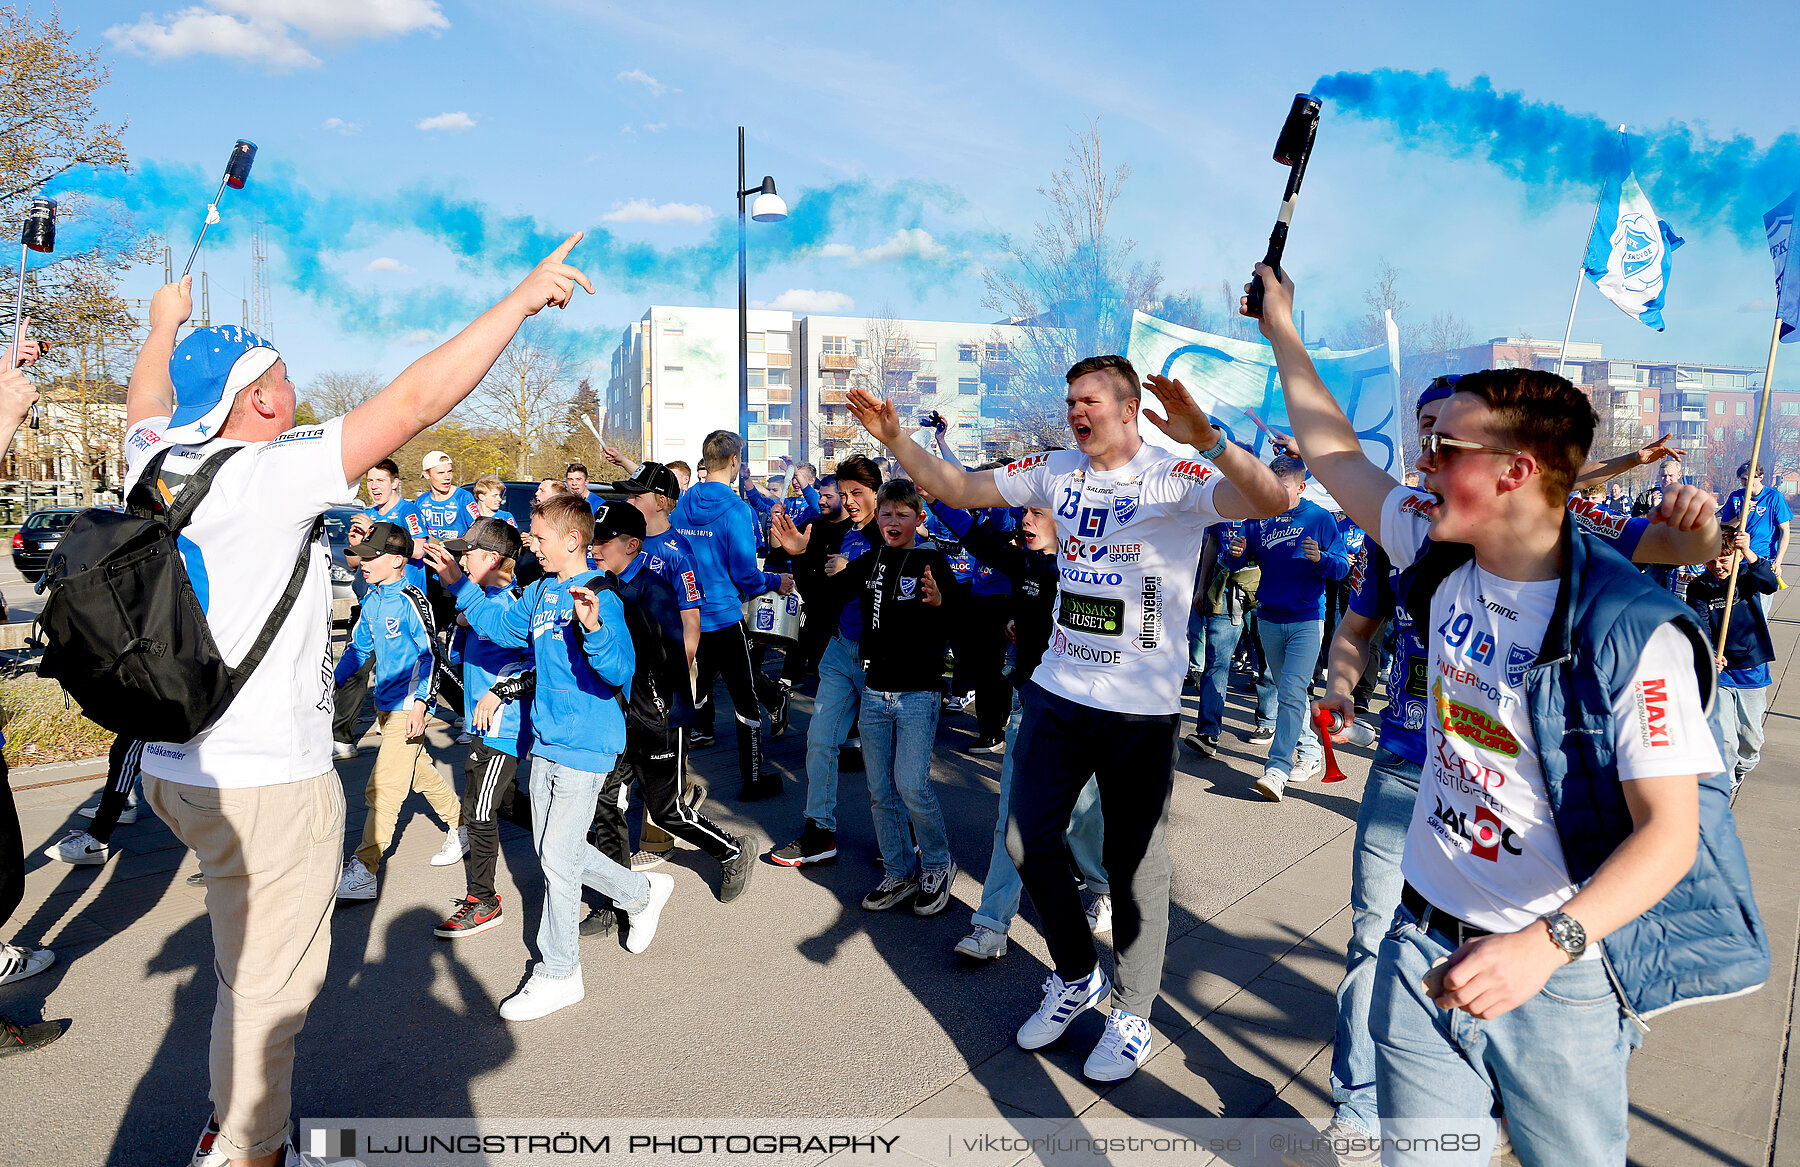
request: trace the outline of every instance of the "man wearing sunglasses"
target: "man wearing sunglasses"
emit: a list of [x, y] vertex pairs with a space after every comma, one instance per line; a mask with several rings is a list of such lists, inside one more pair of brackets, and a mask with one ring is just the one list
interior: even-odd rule
[[[1400, 909], [1379, 949], [1369, 1026], [1377, 1042], [1377, 1085], [1388, 1163], [1422, 1162], [1404, 1140], [1453, 1128], [1481, 1137], [1466, 1162], [1486, 1162], [1497, 1103], [1510, 1115], [1515, 1149], [1524, 1163], [1622, 1161], [1627, 1133], [1626, 1061], [1638, 1038], [1631, 1021], [1678, 1003], [1754, 990], [1767, 978], [1768, 952], [1727, 803], [1717, 740], [1702, 711], [1714, 678], [1704, 634], [1685, 609], [1566, 517], [1568, 493], [1584, 466], [1596, 421], [1590, 404], [1563, 378], [1527, 369], [1466, 376], [1444, 402], [1419, 459], [1423, 491], [1406, 489], [1367, 459], [1350, 424], [1319, 379], [1292, 323], [1292, 283], [1259, 264], [1265, 295], [1261, 329], [1274, 347], [1293, 430], [1311, 470], [1402, 570], [1407, 607], [1428, 652], [1423, 781], [1406, 834]], [[1652, 523], [1716, 540], [1711, 499], [1682, 491], [1665, 498]]]

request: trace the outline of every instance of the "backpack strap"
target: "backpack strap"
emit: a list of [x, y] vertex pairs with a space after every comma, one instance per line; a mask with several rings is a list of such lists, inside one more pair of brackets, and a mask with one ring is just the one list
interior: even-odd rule
[[[310, 554], [324, 527], [323, 515], [315, 519], [302, 546], [284, 591], [250, 649], [238, 665], [230, 670], [233, 696], [240, 691], [268, 651], [303, 589], [310, 564]], [[236, 451], [229, 451], [214, 456], [222, 462], [223, 456]]]
[[207, 495], [214, 480], [227, 461], [244, 447], [234, 446], [209, 456], [191, 475], [184, 479], [179, 489], [167, 503], [162, 499], [159, 488], [161, 466], [173, 447], [166, 447], [153, 458], [139, 478], [139, 487], [148, 489], [152, 496], [154, 507], [171, 533], [177, 533], [190, 523], [196, 510]]

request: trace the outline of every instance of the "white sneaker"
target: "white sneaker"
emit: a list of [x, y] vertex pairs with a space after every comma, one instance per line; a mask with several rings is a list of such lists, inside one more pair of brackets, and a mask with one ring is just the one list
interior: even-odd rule
[[673, 877], [665, 873], [650, 872], [644, 876], [650, 882], [649, 903], [640, 912], [627, 914], [628, 931], [624, 947], [633, 954], [641, 954], [649, 947], [657, 928], [661, 911], [674, 891], [675, 883]]
[[1092, 933], [1100, 935], [1111, 931], [1113, 914], [1110, 894], [1098, 894], [1089, 906], [1086, 913], [1089, 926]]
[[103, 865], [109, 857], [110, 851], [108, 845], [101, 843], [85, 831], [71, 830], [63, 839], [47, 848], [44, 853], [49, 858], [75, 865]]
[[190, 1161], [190, 1167], [230, 1167], [230, 1159], [224, 1152], [215, 1148], [220, 1132], [216, 1111], [210, 1116], [198, 1140]]
[[345, 864], [336, 895], [339, 900], [371, 901], [377, 898], [378, 888], [377, 877], [357, 858], [353, 857]]
[[1005, 955], [1007, 948], [1007, 934], [978, 924], [973, 926], [971, 933], [956, 944], [954, 952], [979, 960], [993, 960]]
[[501, 1018], [511, 1021], [534, 1020], [579, 1002], [586, 996], [581, 972], [579, 968], [573, 975], [562, 978], [551, 978], [535, 972], [521, 990], [501, 1004], [499, 1011]]
[[468, 851], [466, 827], [459, 827], [446, 833], [444, 842], [440, 850], [431, 857], [430, 864], [434, 866], [448, 866], [459, 862]]
[[1033, 1050], [1046, 1046], [1060, 1037], [1075, 1017], [1085, 1010], [1093, 1007], [1111, 991], [1111, 984], [1102, 970], [1097, 968], [1085, 978], [1073, 983], [1065, 982], [1054, 970], [1044, 984], [1044, 998], [1040, 1007], [1019, 1029], [1016, 1036], [1018, 1044], [1024, 1049]]
[[1282, 799], [1288, 776], [1276, 771], [1266, 771], [1254, 785], [1254, 789], [1268, 801], [1279, 803]]
[[25, 979], [43, 971], [54, 963], [55, 957], [54, 952], [47, 948], [31, 949], [16, 945], [0, 943], [0, 986]]
[[1288, 782], [1297, 783], [1308, 781], [1323, 774], [1324, 770], [1324, 763], [1322, 757], [1313, 759], [1298, 759], [1294, 767], [1288, 776]]
[[1143, 1017], [1115, 1008], [1110, 1015], [1103, 1036], [1084, 1064], [1083, 1074], [1092, 1081], [1113, 1082], [1128, 1078], [1151, 1055], [1152, 1033], [1149, 1022]]
[[335, 741], [333, 748], [333, 755], [335, 760], [349, 760], [357, 758], [360, 754], [360, 748], [357, 744]]
[[[137, 821], [139, 812], [137, 805], [128, 803], [126, 807], [122, 809], [117, 821], [121, 825], [133, 824]], [[90, 805], [80, 807], [77, 812], [81, 816], [90, 820], [96, 818], [98, 811], [98, 802]]]

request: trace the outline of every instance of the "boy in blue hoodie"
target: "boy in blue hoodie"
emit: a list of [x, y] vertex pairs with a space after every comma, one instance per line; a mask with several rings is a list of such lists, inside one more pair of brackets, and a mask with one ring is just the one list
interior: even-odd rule
[[780, 793], [780, 776], [762, 770], [761, 733], [762, 701], [774, 706], [786, 696], [780, 685], [753, 670], [742, 610], [742, 601], [773, 590], [784, 596], [793, 590], [793, 577], [763, 571], [757, 564], [758, 527], [755, 512], [731, 487], [739, 478], [743, 440], [733, 432], [720, 430], [709, 433], [702, 448], [707, 480], [682, 493], [670, 521], [691, 546], [703, 594], [695, 692], [695, 726], [689, 744], [700, 749], [713, 743], [713, 684], [722, 675], [735, 708], [743, 801], [749, 801]]
[[1307, 723], [1308, 695], [1323, 638], [1326, 583], [1344, 578], [1351, 569], [1343, 534], [1330, 511], [1301, 497], [1307, 475], [1304, 462], [1284, 455], [1269, 465], [1288, 493], [1290, 508], [1272, 518], [1249, 521], [1245, 535], [1228, 545], [1227, 568], [1237, 569], [1254, 560], [1262, 569], [1257, 593], [1259, 640], [1279, 693], [1279, 708], [1265, 770], [1255, 787], [1267, 800], [1279, 802], [1288, 781], [1304, 781], [1322, 772], [1321, 746]]
[[586, 499], [561, 493], [534, 504], [531, 530], [545, 574], [509, 605], [495, 601], [465, 577], [448, 551], [433, 545], [426, 554], [475, 632], [499, 647], [528, 650], [537, 675], [531, 710], [534, 740], [530, 784], [533, 837], [545, 878], [545, 898], [538, 936], [539, 959], [526, 985], [499, 1007], [503, 1019], [521, 1021], [539, 1018], [584, 999], [577, 928], [583, 884], [606, 896], [629, 917], [628, 951], [639, 954], [648, 947], [675, 882], [668, 875], [635, 873], [604, 855], [586, 840], [600, 790], [625, 744], [625, 725], [618, 698], [634, 677], [635, 653], [618, 594], [585, 586], [596, 574], [586, 567], [594, 519]]
[[378, 894], [377, 874], [409, 787], [423, 794], [447, 827], [446, 842], [431, 862], [439, 866], [458, 861], [463, 853], [460, 810], [453, 791], [435, 769], [423, 737], [426, 715], [436, 697], [436, 653], [432, 612], [422, 592], [404, 580], [414, 541], [404, 527], [381, 521], [349, 552], [361, 557], [361, 569], [369, 586], [356, 626], [334, 673], [338, 685], [353, 677], [370, 655], [375, 659], [374, 691], [381, 745], [366, 788], [367, 810], [361, 846], [342, 870], [337, 896], [345, 900], [374, 900]]

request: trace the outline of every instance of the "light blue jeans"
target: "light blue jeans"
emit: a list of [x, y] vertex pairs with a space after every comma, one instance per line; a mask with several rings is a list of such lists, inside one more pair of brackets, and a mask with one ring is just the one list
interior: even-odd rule
[[544, 876], [545, 894], [538, 935], [539, 960], [533, 974], [558, 979], [574, 975], [580, 970], [578, 923], [583, 883], [629, 914], [640, 911], [648, 905], [649, 883], [643, 874], [632, 871], [603, 854], [587, 841], [599, 794], [608, 774], [577, 770], [534, 754], [531, 759], [530, 796], [534, 841]]
[[829, 641], [820, 660], [813, 714], [808, 726], [806, 762], [807, 792], [805, 815], [826, 830], [835, 831], [838, 778], [838, 751], [857, 723], [857, 713], [864, 677], [857, 643], [835, 634]]
[[1232, 657], [1243, 631], [1241, 616], [1235, 619], [1226, 613], [1207, 616], [1205, 630], [1205, 674], [1200, 690], [1196, 732], [1203, 737], [1217, 737], [1221, 731]]
[[1502, 1016], [1483, 1021], [1462, 1010], [1441, 1010], [1425, 995], [1421, 980], [1434, 962], [1454, 951], [1445, 934], [1420, 930], [1416, 918], [1402, 906], [1379, 951], [1370, 1023], [1377, 1046], [1377, 1078], [1387, 1167], [1485, 1167], [1490, 1162], [1496, 1104], [1503, 1104], [1516, 1154], [1524, 1164], [1621, 1165], [1626, 1161], [1628, 1103], [1627, 1066], [1639, 1032], [1626, 1016], [1600, 959], [1577, 961], [1556, 970], [1542, 991]]
[[[864, 687], [858, 721], [871, 800], [871, 813], [886, 875], [898, 879], [920, 876], [921, 872], [944, 870], [952, 863], [944, 821], [931, 779], [930, 766], [940, 706], [938, 691], [884, 692]], [[907, 828], [910, 821], [921, 854], [915, 856]]]
[[[1323, 637], [1323, 620], [1314, 620], [1279, 623], [1260, 618], [1258, 625], [1259, 638], [1269, 667], [1274, 676], [1279, 705], [1276, 715], [1274, 736], [1264, 770], [1285, 776], [1291, 771], [1297, 748], [1299, 760], [1312, 761], [1321, 758], [1321, 746], [1308, 718], [1308, 697]], [[1263, 722], [1262, 711], [1263, 702], [1259, 694], [1259, 722]]]
[[1724, 772], [1731, 777], [1732, 790], [1758, 763], [1764, 739], [1763, 723], [1767, 704], [1767, 688], [1730, 688], [1720, 685], [1712, 714], [1719, 723], [1723, 745]]
[[1379, 948], [1400, 903], [1403, 880], [1401, 869], [1407, 831], [1420, 782], [1421, 767], [1384, 747], [1378, 748], [1363, 792], [1356, 827], [1351, 886], [1352, 929], [1344, 977], [1338, 988], [1335, 1039], [1331, 1070], [1332, 1097], [1336, 1106], [1335, 1119], [1371, 1136], [1379, 1135], [1375, 1043], [1368, 1026]]
[[1187, 631], [1188, 659], [1188, 669], [1198, 676], [1204, 673], [1207, 654], [1207, 617], [1197, 609], [1190, 609]]
[[[1006, 827], [1010, 805], [1015, 744], [1023, 712], [1016, 689], [1005, 734], [1005, 749], [1001, 766], [998, 814], [991, 853], [979, 907], [972, 917], [972, 924], [1006, 934], [1019, 907], [1023, 885], [1006, 845]], [[1111, 894], [1102, 860], [1104, 831], [1097, 781], [1091, 776], [1077, 799], [1065, 837], [1074, 860], [1090, 890], [1096, 894]]]

